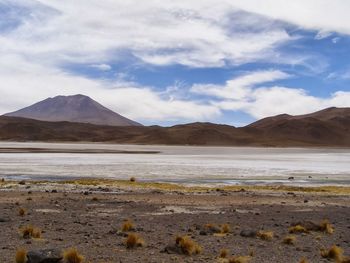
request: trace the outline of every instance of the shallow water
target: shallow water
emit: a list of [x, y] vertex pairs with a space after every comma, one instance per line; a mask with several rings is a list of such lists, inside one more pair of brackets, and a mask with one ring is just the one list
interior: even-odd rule
[[[98, 144], [64, 144], [42, 143], [9, 143], [1, 142], [0, 147], [17, 147], [46, 148], [55, 149], [59, 148], [70, 149], [106, 149], [134, 151], [160, 151], [160, 154], [83, 154], [61, 153], [0, 153], [0, 177], [12, 179], [44, 179], [55, 180], [87, 177], [127, 179], [133, 176], [139, 180], [150, 181], [173, 182], [192, 184], [283, 184], [306, 185], [317, 185], [321, 184], [338, 185], [350, 184], [350, 149], [296, 148], [273, 148], [207, 147], [175, 146], [149, 146]], [[294, 180], [289, 180], [288, 177], [294, 177]]]

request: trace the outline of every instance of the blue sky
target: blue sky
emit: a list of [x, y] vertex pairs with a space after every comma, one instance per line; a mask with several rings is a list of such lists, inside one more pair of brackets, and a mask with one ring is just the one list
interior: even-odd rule
[[95, 0], [74, 1], [64, 0], [0, 0], [0, 114], [24, 107], [43, 99], [59, 95], [85, 94], [123, 115], [148, 125], [154, 124], [167, 125], [198, 121], [207, 121], [242, 126], [261, 118], [282, 113], [303, 114], [329, 107], [350, 107], [350, 17], [350, 2], [346, 0], [297, 0], [288, 2], [276, 0], [209, 0], [179, 1]]

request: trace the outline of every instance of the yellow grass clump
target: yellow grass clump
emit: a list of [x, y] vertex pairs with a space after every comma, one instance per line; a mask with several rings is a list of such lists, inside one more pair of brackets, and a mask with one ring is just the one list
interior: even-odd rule
[[249, 256], [238, 256], [230, 258], [228, 262], [231, 263], [249, 263], [251, 261], [251, 257]]
[[227, 257], [229, 253], [230, 252], [226, 249], [221, 249], [219, 254], [219, 258], [227, 258]]
[[131, 231], [134, 230], [135, 227], [133, 222], [129, 219], [125, 221], [122, 226], [122, 231], [125, 232]]
[[274, 235], [274, 232], [272, 231], [259, 231], [257, 234], [257, 235], [260, 239], [269, 241], [273, 239]]
[[130, 249], [138, 247], [143, 247], [145, 244], [144, 240], [137, 234], [135, 233], [129, 233], [125, 241], [125, 244], [128, 249]]
[[343, 258], [343, 249], [335, 245], [334, 245], [329, 249], [321, 249], [321, 255], [323, 258], [332, 259], [337, 260], [335, 261], [341, 262]]
[[26, 213], [26, 210], [23, 208], [19, 208], [18, 214], [20, 214], [18, 215], [23, 217]]
[[84, 257], [80, 254], [76, 248], [70, 248], [63, 252], [63, 258], [65, 263], [82, 263], [84, 261]]
[[[231, 228], [229, 224], [225, 224], [219, 225], [211, 223], [207, 223], [209, 224], [205, 224], [204, 227], [215, 235], [215, 234], [227, 234], [231, 232]], [[219, 236], [221, 235], [217, 235]]]
[[299, 263], [308, 263], [307, 259], [304, 258], [303, 257]]
[[296, 241], [296, 236], [292, 235], [289, 235], [285, 237], [282, 242], [285, 244], [290, 245], [294, 245]]
[[189, 237], [187, 236], [181, 236], [176, 238], [176, 244], [180, 247], [182, 252], [187, 255], [198, 254], [200, 254], [202, 251], [202, 247]]
[[300, 225], [295, 225], [297, 226], [293, 226], [289, 228], [289, 233], [309, 233], [309, 232], [304, 226]]
[[20, 230], [22, 234], [22, 237], [27, 239], [28, 238], [41, 238], [41, 229], [39, 228], [34, 227], [31, 225], [27, 225], [29, 226], [26, 226], [21, 229]]
[[334, 229], [333, 227], [327, 219], [323, 219], [325, 220], [322, 220], [319, 226], [320, 230], [320, 231], [324, 232], [328, 234], [332, 234], [334, 233]]
[[19, 249], [16, 251], [15, 260], [16, 263], [26, 263], [27, 261], [27, 251], [25, 249], [21, 248], [22, 249]]
[[224, 233], [225, 234], [230, 232], [231, 230], [230, 225], [228, 224], [224, 224], [222, 225], [221, 226], [221, 233]]

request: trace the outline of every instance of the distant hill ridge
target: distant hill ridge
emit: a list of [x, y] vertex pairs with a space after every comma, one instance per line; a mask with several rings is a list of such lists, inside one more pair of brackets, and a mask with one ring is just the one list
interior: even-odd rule
[[191, 145], [242, 146], [295, 147], [350, 147], [350, 108], [329, 108], [310, 114], [294, 116], [284, 114], [262, 119], [245, 127], [237, 128], [232, 126], [207, 123], [194, 123], [172, 126], [174, 127], [144, 126], [130, 126], [126, 127], [120, 126], [100, 126], [89, 124], [66, 122], [47, 122], [23, 118], [0, 116], [0, 140], [23, 141], [81, 141], [104, 142], [139, 144]]
[[26, 118], [38, 120], [56, 122], [61, 121], [65, 121], [81, 123], [89, 123], [98, 125], [121, 126], [140, 126], [141, 124], [126, 118], [108, 109], [89, 97], [84, 95], [78, 94], [79, 95], [67, 96], [57, 96], [53, 98], [49, 98], [17, 111], [5, 114], [5, 116]]

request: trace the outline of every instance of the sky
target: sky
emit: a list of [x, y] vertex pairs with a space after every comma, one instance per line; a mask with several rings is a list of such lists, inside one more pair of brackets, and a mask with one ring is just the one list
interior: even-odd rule
[[147, 125], [169, 125], [201, 121], [243, 126], [264, 117], [285, 113], [294, 115], [309, 113], [329, 107], [350, 107], [350, 0], [295, 0], [291, 1], [271, 0], [153, 0], [0, 0], [0, 114], [13, 111], [47, 98], [62, 95], [85, 94], [122, 115]]

